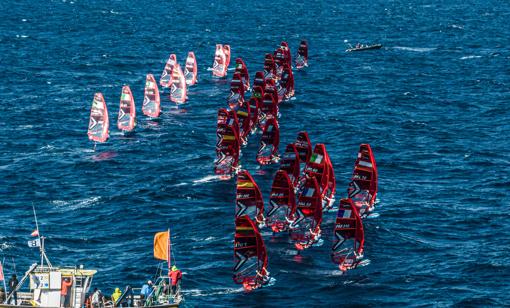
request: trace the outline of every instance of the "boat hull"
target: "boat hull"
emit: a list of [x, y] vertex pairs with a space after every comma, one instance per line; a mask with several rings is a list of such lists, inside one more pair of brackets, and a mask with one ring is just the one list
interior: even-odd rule
[[355, 48], [350, 48], [346, 50], [346, 52], [350, 52], [361, 51], [370, 50], [381, 49], [382, 47], [382, 45], [381, 44], [378, 44], [374, 45], [365, 47]]

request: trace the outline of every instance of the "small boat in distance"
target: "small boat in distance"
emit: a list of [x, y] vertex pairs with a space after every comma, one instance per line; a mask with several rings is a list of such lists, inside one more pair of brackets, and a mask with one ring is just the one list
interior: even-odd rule
[[346, 52], [362, 51], [369, 50], [373, 50], [382, 48], [382, 44], [377, 44], [369, 45], [359, 44], [359, 43], [354, 47], [353, 47], [346, 49]]

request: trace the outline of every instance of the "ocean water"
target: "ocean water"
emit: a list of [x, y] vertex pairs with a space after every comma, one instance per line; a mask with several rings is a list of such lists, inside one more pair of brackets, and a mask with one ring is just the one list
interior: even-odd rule
[[[183, 284], [186, 307], [338, 306], [361, 304], [369, 306], [510, 306], [510, 195], [509, 112], [510, 7], [507, 1], [322, 1], [290, 4], [286, 1], [233, 2], [229, 1], [94, 1], [66, 0], [62, 1], [0, 1], [0, 127], [0, 258], [5, 258], [7, 275], [15, 269], [19, 276], [38, 258], [38, 252], [25, 244], [34, 228], [32, 204], [37, 208], [41, 232], [47, 237], [48, 255], [55, 266], [81, 264], [99, 271], [93, 283], [106, 293], [129, 284], [137, 286], [154, 274], [158, 262], [152, 258], [152, 234], [171, 228], [177, 265], [185, 272]], [[329, 259], [334, 213], [327, 214], [323, 224], [325, 245], [312, 248], [297, 259], [286, 237], [264, 233], [269, 256], [269, 270], [276, 281], [274, 285], [248, 294], [232, 282], [235, 183], [213, 179], [216, 110], [226, 105], [228, 82], [213, 80], [207, 68], [211, 66], [216, 42], [232, 45], [232, 59], [243, 57], [252, 76], [262, 68], [264, 53], [273, 51], [283, 39], [288, 41], [294, 54], [301, 38], [309, 41], [310, 67], [295, 74], [296, 99], [281, 106], [281, 145], [293, 141], [298, 130], [308, 130], [313, 143], [325, 143], [332, 159], [337, 177], [338, 199], [345, 193], [360, 142], [372, 144], [379, 169], [379, 217], [365, 220], [365, 256], [371, 263], [341, 276]], [[169, 53], [175, 53], [182, 64], [189, 49], [195, 52], [199, 66], [199, 84], [190, 90], [188, 103], [178, 112], [165, 100], [160, 123], [148, 122], [140, 113], [146, 72], [159, 77]], [[99, 90], [105, 95], [111, 122], [111, 139], [94, 152], [86, 134], [92, 97]], [[136, 135], [124, 138], [115, 127], [121, 87], [130, 84], [140, 114]], [[254, 135], [242, 152], [241, 164], [253, 174], [267, 200], [276, 165], [261, 168], [254, 162], [259, 135]], [[359, 41], [383, 43], [383, 50], [345, 54], [346, 47]]]

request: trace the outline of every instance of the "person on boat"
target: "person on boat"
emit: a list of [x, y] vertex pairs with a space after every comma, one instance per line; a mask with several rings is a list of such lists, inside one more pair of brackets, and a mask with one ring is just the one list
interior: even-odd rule
[[361, 48], [361, 44], [359, 42], [357, 43], [355, 48]]
[[64, 307], [70, 307], [69, 300], [69, 289], [72, 285], [72, 280], [69, 278], [65, 278], [62, 280], [61, 289], [61, 306]]
[[153, 289], [153, 285], [151, 280], [148, 280], [146, 284], [143, 285], [141, 290], [140, 295], [141, 299], [147, 299], [150, 295]]
[[163, 279], [162, 284], [162, 290], [163, 294], [168, 295], [168, 294], [170, 290], [170, 289], [165, 279]]
[[0, 304], [4, 303], [6, 299], [6, 295], [5, 291], [3, 287], [0, 287]]
[[176, 295], [178, 287], [182, 278], [182, 272], [174, 265], [173, 267], [172, 265], [171, 271], [169, 275], [171, 279], [171, 293]]
[[18, 284], [17, 276], [14, 273], [8, 283], [9, 289], [10, 294], [12, 294], [11, 300], [11, 304], [14, 299], [14, 305], [17, 305], [17, 293], [16, 288]]
[[115, 288], [115, 290], [113, 294], [111, 296], [112, 301], [115, 303], [117, 303], [118, 299], [121, 297], [122, 293], [120, 289], [119, 288]]
[[98, 308], [101, 306], [102, 300], [102, 295], [100, 290], [96, 288], [94, 288], [94, 291], [91, 297], [91, 304], [93, 308]]

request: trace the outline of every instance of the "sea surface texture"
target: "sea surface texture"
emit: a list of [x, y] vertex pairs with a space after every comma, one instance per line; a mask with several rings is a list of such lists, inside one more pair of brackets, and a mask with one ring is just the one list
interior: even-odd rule
[[[0, 258], [5, 258], [6, 276], [15, 271], [20, 276], [39, 258], [37, 249], [26, 247], [35, 226], [31, 206], [36, 206], [41, 233], [47, 237], [47, 252], [54, 265], [80, 265], [99, 270], [92, 284], [107, 293], [129, 284], [138, 287], [153, 276], [159, 263], [152, 256], [153, 233], [171, 228], [176, 263], [184, 272], [183, 288], [186, 307], [338, 306], [357, 303], [372, 306], [500, 306], [510, 304], [510, 216], [509, 212], [510, 164], [510, 72], [510, 4], [506, 1], [382, 1], [308, 1], [302, 4], [285, 1], [0, 1]], [[214, 177], [217, 109], [226, 106], [229, 82], [214, 80], [207, 69], [212, 65], [216, 42], [232, 45], [232, 61], [241, 56], [247, 64], [251, 77], [263, 67], [264, 54], [277, 48], [282, 40], [288, 41], [294, 56], [301, 38], [309, 41], [309, 68], [295, 73], [296, 97], [281, 106], [281, 148], [294, 140], [298, 131], [307, 130], [313, 143], [326, 143], [337, 177], [337, 200], [345, 195], [360, 143], [371, 143], [379, 169], [378, 217], [365, 220], [365, 256], [371, 264], [341, 275], [329, 256], [335, 212], [326, 214], [322, 225], [324, 246], [311, 248], [297, 258], [286, 236], [263, 231], [269, 255], [269, 270], [276, 284], [248, 294], [232, 281], [235, 181], [220, 181]], [[146, 73], [153, 73], [158, 80], [168, 55], [174, 52], [182, 65], [189, 50], [195, 51], [199, 67], [198, 84], [189, 90], [189, 102], [177, 110], [164, 95], [161, 122], [153, 123], [140, 113]], [[93, 93], [103, 92], [109, 110], [112, 136], [94, 152], [86, 133]], [[242, 150], [241, 165], [253, 174], [267, 202], [276, 165], [260, 168], [255, 160], [260, 134], [255, 134]], [[115, 127], [122, 85], [130, 85], [137, 104], [138, 124], [135, 136], [125, 137]], [[358, 42], [384, 44], [383, 50], [346, 54], [345, 49]]]

